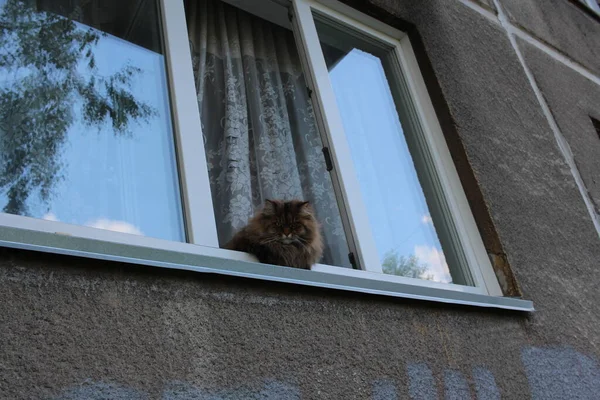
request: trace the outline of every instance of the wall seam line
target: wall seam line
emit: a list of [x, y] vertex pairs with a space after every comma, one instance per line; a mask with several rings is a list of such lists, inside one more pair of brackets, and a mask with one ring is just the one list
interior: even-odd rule
[[500, 24], [496, 15], [493, 11], [486, 8], [478, 4], [471, 0], [458, 0], [458, 2], [471, 9], [477, 12], [495, 24], [500, 25]]
[[[478, 13], [495, 24], [500, 26], [506, 30], [510, 26], [512, 33], [533, 46], [542, 51], [555, 60], [572, 69], [594, 83], [600, 86], [600, 77], [594, 72], [577, 61], [569, 57], [553, 46], [545, 43], [520, 27], [510, 22], [503, 10], [499, 9], [500, 5], [494, 0], [497, 9], [498, 15], [473, 2], [472, 0], [458, 0], [458, 2]], [[504, 20], [500, 22], [501, 14]]]
[[600, 77], [595, 74], [594, 72], [589, 69], [552, 46], [544, 43], [527, 32], [509, 22], [516, 36], [544, 52], [552, 58], [577, 72], [594, 83], [600, 86]]
[[538, 85], [532, 72], [529, 68], [521, 51], [517, 43], [516, 38], [518, 29], [513, 26], [509, 21], [500, 3], [500, 0], [493, 0], [498, 12], [498, 19], [501, 25], [505, 30], [509, 40], [518, 58], [537, 99], [548, 122], [553, 133], [558, 146], [575, 180], [576, 184], [590, 216], [597, 233], [600, 239], [600, 218], [596, 212], [588, 191], [576, 165], [575, 160], [569, 145], [566, 139], [563, 135]]

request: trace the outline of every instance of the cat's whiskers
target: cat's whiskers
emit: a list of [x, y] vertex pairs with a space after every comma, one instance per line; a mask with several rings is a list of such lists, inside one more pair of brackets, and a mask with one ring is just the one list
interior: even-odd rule
[[308, 245], [308, 240], [302, 237], [298, 236], [296, 239], [297, 241], [305, 247], [306, 247], [307, 243]]
[[268, 244], [281, 241], [279, 236], [270, 236], [260, 241], [260, 244]]

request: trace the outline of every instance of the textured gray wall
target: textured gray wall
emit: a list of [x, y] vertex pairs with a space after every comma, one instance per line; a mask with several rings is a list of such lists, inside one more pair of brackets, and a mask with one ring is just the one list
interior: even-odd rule
[[[537, 48], [519, 41], [518, 46], [535, 82], [530, 82], [502, 25], [487, 18], [456, 0], [347, 0], [351, 5], [412, 32], [416, 45], [422, 44], [430, 88], [446, 131], [454, 132], [464, 147], [465, 162], [473, 169], [495, 232], [525, 297], [533, 301], [538, 311], [531, 315], [442, 305], [247, 280], [203, 275], [0, 249], [0, 398], [5, 399], [301, 399], [572, 399], [597, 399], [600, 392], [600, 312], [597, 305], [600, 301], [600, 239], [578, 187], [531, 84], [536, 86], [568, 143], [590, 198], [598, 202], [599, 142], [588, 117], [600, 114], [600, 90], [598, 84], [564, 65]], [[600, 24], [566, 1], [554, 0], [541, 12], [543, 1], [500, 0], [510, 19], [519, 16], [519, 24], [591, 72], [598, 70], [598, 54], [587, 50], [597, 42]], [[473, 3], [494, 11], [492, 0]], [[574, 26], [564, 27], [556, 21], [575, 21]]]
[[[528, 63], [543, 94], [551, 108], [559, 128], [567, 140], [582, 178], [598, 212], [600, 212], [600, 137], [592, 122], [592, 117], [600, 122], [600, 85], [591, 85], [586, 78], [560, 63], [553, 62], [546, 54], [525, 42], [520, 41], [519, 45], [523, 50]], [[597, 36], [600, 41], [600, 21]]]
[[509, 17], [514, 23], [542, 41], [551, 45], [567, 56], [579, 62], [596, 73], [600, 75], [600, 17], [594, 17], [590, 14], [582, 12], [574, 11], [576, 7], [567, 0], [500, 0]]

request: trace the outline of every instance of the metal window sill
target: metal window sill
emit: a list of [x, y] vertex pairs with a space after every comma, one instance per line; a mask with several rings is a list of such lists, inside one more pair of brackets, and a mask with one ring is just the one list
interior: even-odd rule
[[[40, 231], [4, 226], [0, 230], [0, 246], [6, 247], [120, 262], [157, 267], [193, 271], [203, 273], [211, 273], [342, 290], [403, 298], [480, 307], [524, 311], [529, 312], [534, 311], [533, 303], [527, 300], [505, 297], [498, 297], [477, 293], [469, 289], [464, 291], [444, 288], [442, 284], [428, 286], [356, 276], [361, 272], [357, 271], [350, 275], [342, 275], [338, 272], [329, 272], [321, 266], [312, 271], [295, 269], [221, 257], [182, 251], [176, 251], [73, 236], [57, 233]], [[191, 250], [198, 247], [191, 244], [182, 244]], [[403, 278], [408, 281], [412, 279]]]

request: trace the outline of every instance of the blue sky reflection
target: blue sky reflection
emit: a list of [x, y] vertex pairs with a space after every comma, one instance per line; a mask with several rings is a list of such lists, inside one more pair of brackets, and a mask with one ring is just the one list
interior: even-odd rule
[[[73, 101], [74, 110], [73, 119], [68, 128], [65, 139], [59, 150], [60, 178], [55, 182], [49, 200], [43, 200], [39, 193], [33, 191], [27, 199], [27, 214], [33, 217], [179, 241], [184, 240], [183, 226], [175, 161], [171, 120], [166, 80], [165, 61], [162, 55], [108, 34], [102, 34], [93, 49], [96, 65], [92, 71], [86, 62], [78, 62], [76, 70], [85, 82], [102, 77], [109, 77], [129, 66], [140, 69], [131, 79], [129, 93], [139, 102], [147, 104], [153, 111], [151, 116], [132, 121], [126, 134], [116, 134], [109, 116], [102, 122], [91, 127], [83, 120], [82, 99]], [[18, 70], [10, 65], [2, 65], [0, 69], [0, 94], [18, 90], [24, 79], [35, 76], [39, 72], [34, 65]], [[0, 195], [0, 206], [5, 208], [8, 198], [6, 188]], [[0, 55], [13, 53], [13, 46], [4, 46], [0, 51]], [[77, 24], [78, 29], [89, 29], [85, 25]], [[58, 73], [53, 79], [62, 79]], [[38, 13], [39, 18], [43, 18], [44, 13]]]
[[425, 270], [419, 277], [441, 282], [451, 282], [451, 277], [413, 164], [380, 59], [375, 56], [355, 48], [342, 58], [329, 72], [360, 185], [362, 196], [365, 203], [381, 261], [391, 253], [408, 258], [414, 255]]

